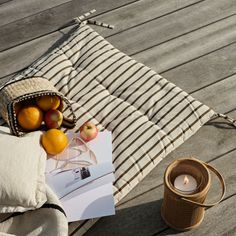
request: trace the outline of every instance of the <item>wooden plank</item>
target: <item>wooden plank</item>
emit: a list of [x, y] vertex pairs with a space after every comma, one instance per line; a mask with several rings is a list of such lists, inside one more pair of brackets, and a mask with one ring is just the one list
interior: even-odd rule
[[[180, 0], [182, 1], [170, 0], [166, 1], [166, 0], [147, 0], [143, 1], [139, 1], [132, 4], [126, 6], [121, 9], [117, 9], [94, 18], [99, 21], [103, 21], [115, 25], [115, 27], [112, 31], [108, 31], [102, 28], [98, 31], [104, 36], [109, 37], [131, 29], [135, 28], [140, 25], [140, 26], [156, 19], [169, 15], [182, 9], [189, 8], [194, 5], [206, 0]], [[136, 30], [134, 35], [138, 33]], [[125, 38], [122, 38], [123, 43]]]
[[[115, 45], [119, 49], [125, 52], [130, 55], [133, 55], [137, 53], [146, 49], [151, 48], [180, 36], [186, 34], [195, 30], [224, 18], [235, 13], [236, 11], [236, 5], [234, 0], [218, 1], [214, 1], [208, 0], [195, 4], [190, 6], [192, 7], [187, 7], [172, 14], [146, 22], [138, 26], [125, 31], [117, 35], [108, 38], [109, 41]], [[197, 31], [197, 38], [200, 32], [201, 31]], [[228, 27], [223, 23], [222, 27]]]
[[233, 75], [224, 80], [221, 81], [194, 93], [192, 95], [203, 102], [207, 105], [213, 108], [214, 108], [214, 110], [222, 113], [225, 112], [232, 110], [236, 108], [235, 99], [236, 101], [236, 75]]
[[[162, 202], [163, 196], [163, 185], [159, 187], [136, 198], [117, 208], [116, 216], [107, 217], [100, 220], [88, 231], [87, 236], [98, 235], [124, 235], [124, 231], [126, 235], [151, 235], [162, 230], [166, 228], [166, 226], [163, 222], [160, 215], [160, 210]], [[231, 195], [235, 193], [236, 183], [235, 179], [236, 173], [236, 169], [231, 167], [232, 171], [228, 171], [230, 166], [236, 166], [236, 161], [235, 157], [236, 151], [234, 151], [219, 158], [215, 160], [210, 163], [214, 166], [223, 174], [228, 188], [227, 189], [226, 197]], [[211, 188], [211, 192], [208, 197], [207, 202], [213, 202], [220, 193], [220, 190], [218, 184], [214, 184]], [[152, 181], [154, 182], [163, 177], [163, 173], [159, 173]], [[205, 149], [201, 151], [204, 152], [209, 148], [205, 146]], [[161, 168], [163, 161], [156, 169]], [[203, 224], [203, 225], [207, 222], [207, 217]], [[197, 233], [194, 235], [202, 235]], [[209, 223], [212, 223], [211, 218]], [[171, 161], [170, 157], [168, 163]], [[206, 215], [209, 213], [207, 211]]]
[[0, 0], [0, 5], [2, 5], [8, 2], [13, 1], [11, 0]]
[[126, 0], [114, 1], [104, 0], [102, 4], [99, 0], [95, 2], [92, 0], [81, 0], [79, 1], [71, 1], [52, 8], [53, 9], [46, 10], [37, 14], [20, 20], [0, 27], [0, 36], [1, 34], [0, 43], [0, 51], [3, 51], [9, 48], [13, 47], [22, 43], [49, 33], [57, 31], [60, 27], [64, 25], [70, 21], [75, 17], [85, 13], [95, 8], [97, 11], [94, 15], [102, 14], [103, 13], [122, 6], [139, 0]]
[[47, 49], [51, 47], [59, 38], [63, 36], [63, 34], [59, 32], [50, 35], [50, 39], [46, 36], [31, 41], [23, 45], [18, 46], [11, 49], [6, 53], [0, 53], [0, 59], [2, 66], [0, 65], [1, 70], [2, 68], [1, 75], [4, 76], [10, 74], [16, 70], [16, 69], [19, 70], [25, 67], [35, 60], [40, 56], [47, 51]]
[[0, 86], [6, 83], [6, 82], [11, 78], [7, 76], [7, 77], [2, 78], [0, 81]]
[[[39, 56], [49, 47], [55, 42], [57, 38], [61, 37], [61, 33], [57, 32], [51, 34], [24, 44], [19, 46], [0, 54], [0, 61], [2, 62], [0, 65], [0, 77], [10, 74], [16, 71], [21, 69], [26, 66]], [[166, 52], [161, 55], [159, 51], [159, 46], [153, 49], [155, 52], [156, 56], [153, 60], [148, 60], [148, 53], [142, 52], [137, 55], [134, 55], [134, 57], [141, 62], [145, 63], [146, 65], [151, 66], [154, 70], [159, 71], [159, 66], [166, 64], [169, 59], [168, 56], [166, 59]], [[173, 52], [167, 51], [172, 57], [170, 61], [174, 64], [178, 63], [179, 60], [186, 57], [185, 54], [188, 54], [188, 50], [180, 54], [174, 55], [173, 56]], [[170, 37], [165, 32], [165, 28], [162, 28], [162, 32], [158, 32], [162, 35], [166, 35], [166, 37]], [[207, 43], [207, 35], [202, 39], [202, 44]], [[38, 50], [33, 50], [29, 53], [25, 53], [29, 51], [29, 47], [36, 48]], [[197, 52], [195, 53], [199, 56], [200, 51], [196, 47]], [[102, 30], [102, 27], [97, 27], [96, 30]], [[187, 41], [183, 35], [182, 41]], [[208, 27], [205, 31], [206, 35], [209, 29]], [[152, 40], [154, 41], [158, 41], [158, 37]], [[154, 53], [149, 56], [154, 58]], [[219, 37], [218, 36], [216, 31], [215, 37]], [[41, 44], [40, 40], [45, 42]], [[107, 32], [111, 32], [110, 30], [106, 30]], [[43, 45], [41, 49], [39, 45]], [[113, 46], [116, 46], [115, 42]], [[168, 50], [168, 44], [166, 49]], [[18, 59], [20, 56], [21, 60]], [[163, 39], [162, 36], [159, 37]], [[9, 62], [11, 63], [9, 67]], [[127, 40], [123, 42], [125, 43]]]
[[23, 18], [25, 18], [29, 16], [45, 10], [59, 5], [68, 2], [72, 0], [52, 0], [48, 1], [40, 0], [23, 0], [19, 1], [7, 0], [2, 0], [1, 2], [0, 0], [0, 4], [3, 3], [7, 2], [7, 4], [1, 5], [0, 12], [0, 17], [1, 21], [0, 22], [0, 26], [5, 25]]
[[15, 73], [8, 75], [1, 78], [0, 79], [0, 86], [11, 79], [14, 74]]
[[235, 23], [236, 19], [236, 15], [233, 16], [220, 21], [215, 23], [208, 26], [179, 37], [144, 51], [133, 55], [134, 58], [155, 69], [158, 73], [163, 73], [174, 68], [203, 55], [236, 41], [236, 27]]
[[[177, 67], [162, 74], [162, 76], [175, 83], [180, 87], [186, 91], [190, 93], [199, 89], [199, 87], [203, 87], [215, 82], [220, 79], [230, 76], [236, 72], [235, 66], [236, 54], [236, 43], [231, 45], [223, 48], [191, 61], [187, 63]], [[157, 69], [158, 65], [154, 68]]]
[[[178, 236], [187, 236], [208, 235], [225, 235], [231, 236], [236, 235], [236, 219], [235, 215], [236, 203], [236, 195], [233, 195], [219, 205], [212, 208], [208, 210], [207, 211], [205, 218], [201, 226], [197, 229], [193, 231], [178, 233]], [[176, 234], [176, 231], [170, 229], [160, 233], [155, 234], [152, 236], [163, 235], [171, 235]]]

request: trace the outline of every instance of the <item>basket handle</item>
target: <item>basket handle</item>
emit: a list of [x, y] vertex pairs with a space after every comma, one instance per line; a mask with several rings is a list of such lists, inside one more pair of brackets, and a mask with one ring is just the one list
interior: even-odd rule
[[225, 182], [222, 175], [212, 166], [208, 164], [203, 162], [203, 164], [217, 176], [220, 181], [222, 189], [222, 191], [221, 196], [219, 200], [213, 203], [209, 204], [205, 204], [193, 201], [189, 199], [185, 198], [181, 198], [181, 200], [182, 200], [195, 205], [200, 207], [204, 207], [208, 208], [214, 206], [219, 203], [221, 202], [224, 197], [226, 191], [226, 187]]

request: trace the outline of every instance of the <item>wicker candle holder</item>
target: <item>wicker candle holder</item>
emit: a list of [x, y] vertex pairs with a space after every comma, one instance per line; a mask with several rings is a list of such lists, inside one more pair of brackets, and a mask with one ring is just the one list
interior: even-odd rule
[[[182, 158], [184, 159], [179, 159], [171, 163], [167, 168], [165, 172], [164, 179], [164, 198], [162, 206], [161, 213], [163, 219], [166, 223], [168, 225], [175, 230], [184, 231], [192, 229], [200, 225], [204, 217], [205, 208], [211, 207], [219, 203], [223, 199], [226, 189], [224, 180], [221, 174], [213, 167], [208, 164], [194, 158]], [[205, 204], [204, 202], [207, 196], [211, 183], [211, 179], [210, 170], [219, 178], [222, 188], [222, 193], [220, 198], [217, 202], [210, 204]], [[177, 176], [182, 175], [182, 174], [191, 175], [197, 182], [197, 188], [192, 192], [188, 194], [179, 190], [174, 187], [174, 182]]]

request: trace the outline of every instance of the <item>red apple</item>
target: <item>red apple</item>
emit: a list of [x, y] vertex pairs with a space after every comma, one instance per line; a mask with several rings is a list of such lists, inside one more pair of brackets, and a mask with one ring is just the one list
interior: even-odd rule
[[63, 116], [61, 112], [59, 110], [55, 110], [51, 109], [52, 110], [47, 111], [44, 117], [44, 120], [46, 125], [48, 129], [57, 128], [59, 128], [61, 125], [63, 120]]
[[83, 124], [80, 128], [80, 135], [83, 140], [87, 142], [95, 138], [96, 138], [97, 134], [98, 134], [98, 130], [96, 126], [96, 125], [91, 122], [87, 122]]

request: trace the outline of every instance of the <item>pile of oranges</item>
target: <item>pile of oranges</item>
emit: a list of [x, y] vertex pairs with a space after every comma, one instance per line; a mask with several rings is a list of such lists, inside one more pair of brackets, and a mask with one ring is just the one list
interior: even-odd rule
[[[46, 95], [44, 96], [40, 96], [35, 99], [29, 100], [22, 102], [16, 104], [14, 109], [17, 117], [17, 121], [19, 125], [23, 130], [30, 131], [38, 130], [41, 126], [44, 121], [45, 113], [46, 111], [60, 109], [62, 105], [61, 99], [55, 95]], [[41, 142], [43, 146], [47, 153], [51, 155], [55, 155], [63, 151], [68, 144], [68, 139], [64, 132], [58, 129], [52, 128], [54, 129], [49, 129], [42, 134]]]

